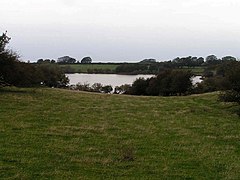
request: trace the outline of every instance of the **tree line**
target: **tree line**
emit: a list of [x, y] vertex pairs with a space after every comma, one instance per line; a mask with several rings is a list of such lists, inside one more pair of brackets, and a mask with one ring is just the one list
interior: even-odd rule
[[51, 63], [66, 64], [91, 64], [92, 62], [92, 61], [91, 57], [84, 57], [81, 61], [77, 61], [76, 59], [69, 56], [65, 56], [58, 58], [57, 61], [53, 59], [52, 60], [48, 59], [38, 59], [37, 62], [39, 64], [45, 63], [47, 64]]
[[221, 59], [217, 58], [218, 57], [214, 55], [210, 55], [205, 58], [201, 57], [195, 57], [191, 56], [183, 57], [178, 57], [172, 60], [158, 62], [154, 59], [147, 59], [143, 60], [138, 63], [124, 63], [120, 65], [116, 68], [116, 73], [119, 74], [157, 74], [163, 71], [170, 69], [180, 69], [189, 68], [187, 69], [199, 67], [206, 68], [215, 66], [223, 63], [227, 61], [237, 61], [236, 57], [228, 56], [222, 57]]

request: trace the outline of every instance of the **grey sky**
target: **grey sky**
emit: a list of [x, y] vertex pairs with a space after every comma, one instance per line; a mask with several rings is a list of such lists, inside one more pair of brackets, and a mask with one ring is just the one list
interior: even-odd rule
[[24, 60], [28, 60], [35, 61], [40, 58], [47, 58], [56, 59], [61, 56], [68, 55], [80, 59], [85, 56], [91, 56], [94, 61], [137, 61], [147, 58], [155, 58], [158, 60], [165, 60], [172, 59], [178, 56], [186, 56], [190, 55], [199, 56], [206, 56], [210, 54], [215, 54], [219, 57], [227, 55], [232, 55], [236, 57], [240, 57], [240, 22], [238, 19], [240, 16], [240, 0], [20, 0], [2, 0], [0, 8], [0, 20], [1, 24], [0, 28], [1, 32], [8, 30], [8, 34], [12, 39], [10, 44], [11, 48], [19, 52]]

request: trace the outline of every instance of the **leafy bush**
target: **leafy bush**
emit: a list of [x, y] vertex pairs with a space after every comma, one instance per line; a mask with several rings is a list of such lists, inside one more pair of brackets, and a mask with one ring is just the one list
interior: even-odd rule
[[192, 84], [191, 79], [192, 75], [191, 72], [187, 71], [167, 70], [162, 72], [156, 76], [146, 80], [141, 78], [136, 80], [132, 85], [131, 94], [138, 95], [147, 95], [156, 96], [160, 95], [162, 96], [181, 95], [186, 94], [190, 92], [192, 87]]

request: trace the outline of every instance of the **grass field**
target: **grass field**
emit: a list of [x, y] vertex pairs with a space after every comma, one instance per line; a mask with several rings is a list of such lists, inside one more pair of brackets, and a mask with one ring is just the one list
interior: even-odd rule
[[182, 97], [141, 97], [118, 95], [95, 94], [55, 89], [18, 89], [10, 88], [0, 92], [0, 178], [5, 179], [240, 179], [240, 121], [237, 115], [233, 112], [236, 107], [231, 104], [225, 104], [217, 101], [217, 93]]
[[189, 70], [195, 75], [203, 75], [204, 73], [205, 67], [195, 67], [187, 68], [189, 67], [184, 67], [179, 69], [182, 70], [189, 71]]
[[71, 70], [70, 71], [74, 72], [83, 73], [89, 73], [87, 72], [95, 70], [106, 71], [115, 72], [116, 67], [120, 65], [116, 64], [70, 64], [68, 65], [59, 65], [62, 67], [69, 67], [67, 68]]
[[[65, 70], [65, 71], [73, 73], [90, 73], [95, 72], [95, 73], [99, 71], [101, 73], [107, 73], [111, 72], [112, 73], [116, 73], [115, 71], [119, 64], [66, 64], [61, 64], [60, 66], [66, 69]], [[190, 68], [186, 67], [182, 67], [184, 68], [180, 68], [180, 70], [190, 70], [195, 75], [203, 75], [204, 71], [204, 67], [192, 67]]]

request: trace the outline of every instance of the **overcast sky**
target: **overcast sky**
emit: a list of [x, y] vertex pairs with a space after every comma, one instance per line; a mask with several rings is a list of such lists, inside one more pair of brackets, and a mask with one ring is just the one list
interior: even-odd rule
[[19, 53], [22, 59], [27, 60], [35, 61], [40, 58], [45, 58], [56, 59], [61, 56], [68, 55], [80, 60], [85, 56], [91, 56], [94, 62], [106, 61], [139, 61], [146, 58], [154, 58], [158, 60], [166, 60], [189, 55], [205, 57], [210, 54], [214, 54], [219, 57], [230, 55], [240, 58], [240, 0], [1, 0], [0, 11], [0, 32], [8, 30], [8, 34], [11, 38], [10, 47]]

